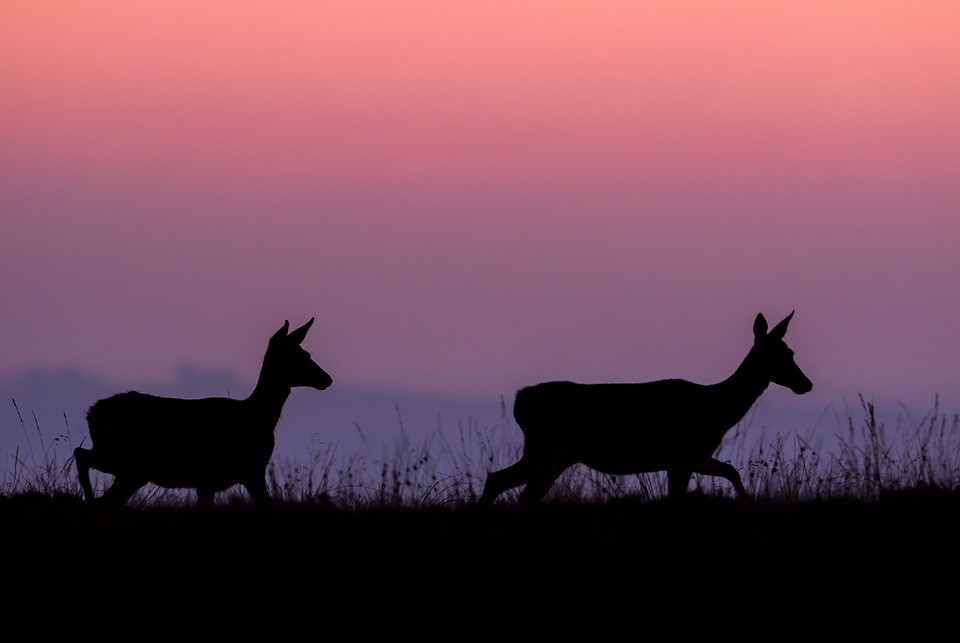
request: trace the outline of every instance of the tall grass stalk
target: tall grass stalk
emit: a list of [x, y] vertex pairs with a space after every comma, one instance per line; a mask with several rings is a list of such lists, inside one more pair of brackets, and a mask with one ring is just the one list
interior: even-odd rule
[[[49, 495], [57, 493], [78, 493], [80, 489], [73, 467], [73, 449], [69, 423], [64, 412], [64, 432], [56, 435], [51, 444], [47, 447], [35, 413], [32, 413], [40, 444], [39, 460], [31, 440], [27, 428], [15, 399], [11, 400], [27, 441], [27, 449], [25, 455], [21, 456], [21, 451], [18, 447], [8, 461], [2, 463], [3, 467], [0, 477], [0, 493], [7, 494], [33, 492]], [[68, 449], [68, 455], [65, 460], [60, 460], [61, 449], [65, 444]], [[25, 460], [29, 456], [29, 465]]]

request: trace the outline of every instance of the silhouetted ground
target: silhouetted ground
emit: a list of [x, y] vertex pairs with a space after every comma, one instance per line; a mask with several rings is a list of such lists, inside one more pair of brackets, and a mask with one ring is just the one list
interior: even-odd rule
[[636, 620], [634, 635], [644, 632], [649, 621], [670, 622], [677, 632], [712, 623], [739, 635], [770, 621], [796, 634], [837, 614], [853, 627], [876, 627], [895, 619], [930, 623], [949, 613], [951, 621], [960, 590], [960, 496], [950, 492], [923, 490], [887, 496], [877, 503], [831, 501], [804, 503], [741, 502], [695, 495], [676, 502], [544, 505], [526, 512], [513, 507], [344, 511], [312, 505], [224, 506], [206, 512], [193, 507], [91, 511], [75, 497], [27, 495], [0, 498], [0, 532], [3, 538], [2, 601], [8, 615], [53, 619], [62, 611], [111, 624], [113, 612], [149, 631], [189, 614], [205, 614], [205, 622], [220, 619], [242, 629], [259, 621], [315, 623], [319, 635], [337, 622], [351, 624], [353, 631], [422, 632], [426, 638], [496, 638], [513, 628], [515, 614], [562, 630], [567, 622]]

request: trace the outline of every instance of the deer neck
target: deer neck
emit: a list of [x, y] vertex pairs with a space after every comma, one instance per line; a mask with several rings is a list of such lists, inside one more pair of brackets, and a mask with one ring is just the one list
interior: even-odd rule
[[752, 349], [735, 372], [725, 380], [715, 385], [721, 397], [727, 405], [731, 426], [740, 420], [770, 384], [770, 380], [761, 371], [758, 358]]
[[277, 377], [272, 375], [266, 362], [261, 371], [256, 387], [246, 401], [250, 412], [254, 414], [260, 421], [269, 423], [272, 429], [278, 421], [284, 404], [291, 392], [291, 388], [283, 384]]

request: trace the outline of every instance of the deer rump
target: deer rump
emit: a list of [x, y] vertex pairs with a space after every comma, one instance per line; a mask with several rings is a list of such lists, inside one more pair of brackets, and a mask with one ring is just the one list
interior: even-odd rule
[[571, 382], [548, 382], [521, 389], [517, 394], [514, 406], [514, 416], [524, 435], [525, 455], [551, 454], [552, 464], [565, 467], [580, 463], [607, 474], [616, 475], [660, 471], [681, 467], [693, 468], [710, 458], [721, 443], [725, 430], [743, 417], [727, 417], [718, 412], [723, 406], [709, 387], [678, 379], [640, 383], [604, 384], [582, 384]]
[[261, 424], [258, 431], [250, 431], [251, 420], [241, 401], [225, 398], [184, 399], [160, 397], [131, 391], [100, 400], [89, 409], [87, 418], [91, 440], [97, 451], [97, 469], [115, 475], [126, 475], [167, 488], [202, 488], [214, 491], [221, 491], [252, 478], [261, 477], [274, 449], [274, 429], [278, 418], [274, 418], [266, 432]]

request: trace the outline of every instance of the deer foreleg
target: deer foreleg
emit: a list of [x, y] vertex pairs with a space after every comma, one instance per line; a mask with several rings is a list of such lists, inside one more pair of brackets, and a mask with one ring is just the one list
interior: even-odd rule
[[738, 472], [731, 464], [711, 458], [694, 469], [694, 473], [725, 478], [732, 483], [737, 493], [740, 498], [747, 498], [748, 496]]
[[679, 498], [685, 495], [693, 470], [687, 467], [668, 470], [668, 498]]

